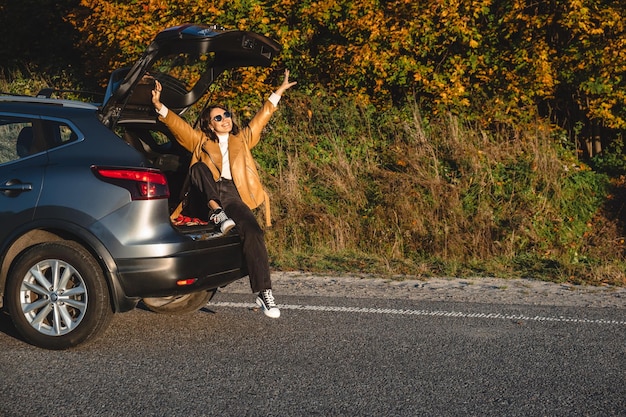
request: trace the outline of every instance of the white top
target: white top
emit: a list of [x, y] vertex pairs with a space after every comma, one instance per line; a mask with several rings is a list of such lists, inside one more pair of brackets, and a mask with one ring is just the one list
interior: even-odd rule
[[231, 169], [230, 171], [229, 155], [228, 144], [229, 134], [218, 134], [220, 151], [221, 151], [222, 157], [221, 177], [227, 179], [232, 180]]

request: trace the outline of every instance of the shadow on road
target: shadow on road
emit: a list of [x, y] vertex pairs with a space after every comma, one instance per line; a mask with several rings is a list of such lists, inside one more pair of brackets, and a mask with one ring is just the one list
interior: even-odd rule
[[15, 328], [13, 324], [9, 315], [4, 312], [0, 312], [0, 332], [5, 334], [13, 338], [24, 342], [24, 341], [19, 334]]

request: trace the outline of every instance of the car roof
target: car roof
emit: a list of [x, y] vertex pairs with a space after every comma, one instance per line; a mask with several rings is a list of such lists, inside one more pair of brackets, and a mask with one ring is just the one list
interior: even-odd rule
[[98, 109], [96, 105], [79, 101], [62, 99], [49, 98], [25, 96], [4, 95], [0, 95], [0, 103], [12, 103], [42, 105], [59, 106], [71, 108], [90, 110], [94, 111]]

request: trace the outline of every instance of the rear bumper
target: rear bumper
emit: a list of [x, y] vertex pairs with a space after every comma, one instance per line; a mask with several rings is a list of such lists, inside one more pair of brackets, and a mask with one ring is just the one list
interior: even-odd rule
[[[218, 288], [236, 280], [246, 275], [241, 246], [238, 240], [236, 242], [226, 243], [222, 245], [194, 249], [158, 257], [123, 259], [117, 259], [119, 281], [124, 292], [127, 297], [158, 297], [185, 294], [198, 291]], [[178, 280], [194, 279], [191, 285], [177, 285]]]

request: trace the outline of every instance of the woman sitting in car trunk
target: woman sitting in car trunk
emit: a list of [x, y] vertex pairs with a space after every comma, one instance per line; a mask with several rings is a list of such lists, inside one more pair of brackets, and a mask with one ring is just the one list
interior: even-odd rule
[[170, 112], [160, 100], [162, 85], [156, 80], [152, 95], [152, 101], [161, 121], [168, 127], [178, 142], [192, 154], [190, 169], [191, 187], [201, 194], [206, 201], [210, 214], [209, 218], [225, 235], [236, 223], [241, 238], [252, 291], [258, 294], [256, 302], [268, 317], [277, 318], [281, 315], [272, 293], [268, 256], [263, 231], [251, 210], [265, 202], [266, 224], [270, 225], [270, 210], [267, 195], [262, 185], [250, 150], [259, 142], [262, 130], [269, 121], [277, 106], [282, 94], [297, 83], [289, 81], [289, 71], [286, 69], [283, 83], [270, 96], [259, 111], [245, 127], [240, 128], [233, 122], [231, 113], [223, 106], [216, 105], [206, 108], [200, 116], [200, 129], [196, 130], [174, 112]]

